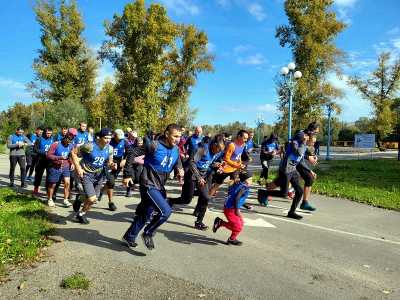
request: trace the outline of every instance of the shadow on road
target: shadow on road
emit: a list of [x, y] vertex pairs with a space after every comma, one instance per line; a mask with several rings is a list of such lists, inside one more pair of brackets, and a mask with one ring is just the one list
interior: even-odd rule
[[[211, 238], [206, 237], [206, 236], [193, 233], [183, 232], [170, 231], [163, 229], [158, 229], [157, 232], [164, 234], [168, 239], [174, 242], [180, 243], [188, 245], [193, 244], [202, 244], [215, 246], [219, 244], [225, 244], [225, 242]], [[189, 227], [188, 225], [175, 222], [169, 222], [175, 224]]]

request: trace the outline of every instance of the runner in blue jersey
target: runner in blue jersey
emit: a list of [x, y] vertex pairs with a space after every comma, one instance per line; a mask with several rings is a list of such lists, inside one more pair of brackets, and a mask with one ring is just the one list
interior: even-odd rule
[[[105, 167], [107, 166], [115, 170], [117, 166], [113, 161], [113, 150], [110, 144], [112, 132], [107, 128], [102, 128], [97, 135], [98, 139], [93, 143], [86, 143], [79, 147], [75, 147], [71, 152], [71, 156], [76, 173], [82, 185], [82, 198], [77, 198], [73, 204], [74, 211], [78, 213], [76, 216], [79, 222], [83, 224], [89, 224], [86, 214], [89, 210], [92, 204], [96, 202], [101, 190], [105, 176]], [[79, 161], [78, 155], [83, 158]], [[82, 202], [84, 204], [81, 210], [80, 209]]]
[[89, 134], [86, 129], [87, 129], [87, 124], [84, 122], [80, 122], [80, 126], [78, 130], [77, 134], [74, 140], [74, 144], [78, 146], [80, 146], [89, 141]]
[[195, 129], [194, 133], [186, 140], [185, 144], [186, 152], [189, 155], [187, 156], [193, 155], [193, 153], [197, 151], [198, 146], [201, 142], [203, 137], [202, 136], [202, 127], [198, 126]]
[[57, 183], [63, 180], [64, 184], [64, 201], [63, 203], [65, 207], [69, 207], [72, 205], [69, 201], [70, 185], [71, 163], [70, 158], [70, 154], [74, 146], [72, 142], [75, 137], [77, 130], [71, 127], [64, 136], [61, 141], [57, 141], [52, 144], [47, 154], [47, 157], [49, 161], [48, 176], [48, 187], [47, 192], [48, 202], [48, 206], [52, 207], [56, 206], [53, 200], [53, 194]]
[[63, 138], [67, 135], [68, 129], [68, 127], [62, 127], [60, 131], [57, 134], [56, 141], [61, 142]]
[[38, 155], [34, 150], [34, 145], [36, 141], [36, 139], [40, 137], [42, 135], [43, 131], [42, 127], [37, 127], [35, 131], [35, 133], [29, 133], [27, 136], [31, 142], [31, 146], [30, 144], [26, 149], [26, 161], [27, 165], [26, 172], [27, 176], [26, 180], [28, 181], [32, 181], [32, 178], [33, 172], [37, 164], [38, 160]]
[[[113, 149], [113, 160], [116, 165], [117, 163], [117, 168], [113, 170], [107, 170], [106, 175], [107, 181], [105, 186], [103, 190], [106, 190], [107, 192], [109, 202], [108, 204], [110, 211], [115, 211], [117, 208], [113, 201], [113, 190], [115, 185], [115, 181], [121, 171], [125, 165], [126, 160], [125, 159], [125, 153], [127, 146], [124, 133], [122, 129], [116, 129], [111, 140], [110, 144]], [[103, 192], [102, 190], [99, 197], [100, 202]]]
[[270, 137], [268, 138], [264, 137], [264, 140], [261, 145], [260, 155], [260, 159], [262, 168], [262, 171], [260, 175], [260, 179], [264, 178], [265, 182], [268, 178], [269, 174], [269, 169], [271, 166], [272, 161], [274, 157], [278, 155], [280, 152], [280, 148], [278, 140], [278, 136], [274, 133], [271, 133]]
[[255, 144], [253, 138], [254, 140], [254, 134], [253, 132], [249, 132], [249, 137], [246, 143], [246, 145], [245, 150], [249, 153], [253, 152], [254, 150]]
[[187, 205], [191, 202], [196, 188], [198, 192], [198, 202], [195, 211], [195, 215], [197, 218], [194, 227], [200, 230], [206, 230], [209, 228], [203, 222], [210, 198], [209, 193], [209, 189], [212, 183], [212, 168], [216, 166], [213, 165], [218, 163], [217, 168], [221, 163], [216, 161], [222, 157], [225, 146], [223, 135], [216, 135], [213, 140], [207, 139], [203, 139], [203, 142], [199, 144], [198, 149], [189, 158], [187, 162], [188, 166], [184, 178], [184, 183], [182, 189], [181, 197], [177, 198], [170, 198], [169, 202], [171, 206], [175, 204], [183, 204]]
[[10, 163], [10, 168], [9, 177], [10, 181], [9, 186], [14, 188], [14, 174], [16, 165], [18, 162], [20, 169], [21, 187], [25, 188], [26, 186], [25, 182], [26, 168], [26, 164], [25, 147], [31, 145], [31, 141], [24, 135], [24, 130], [21, 128], [17, 128], [14, 135], [13, 134], [8, 137], [7, 146], [10, 150], [10, 157], [9, 155]]
[[142, 238], [146, 247], [151, 251], [154, 247], [153, 237], [157, 228], [167, 221], [172, 211], [166, 197], [165, 185], [169, 175], [177, 163], [181, 174], [183, 173], [177, 145], [181, 136], [180, 127], [176, 124], [169, 124], [166, 129], [163, 136], [156, 140], [145, 139], [143, 147], [129, 148], [127, 155], [126, 165], [124, 169], [123, 180], [123, 184], [127, 186], [132, 183], [134, 158], [145, 154], [144, 165], [140, 180], [140, 187], [141, 201], [137, 207], [134, 219], [131, 225], [123, 236], [123, 240], [127, 243], [129, 247], [134, 247], [137, 245], [135, 241], [138, 234], [143, 228]]
[[[53, 139], [52, 132], [53, 132], [51, 128], [46, 128], [42, 136], [36, 140], [34, 147], [36, 153], [38, 153], [39, 158], [35, 169], [35, 173], [34, 186], [33, 195], [37, 196], [39, 193], [39, 187], [41, 183], [44, 171], [48, 169], [48, 160], [46, 155], [49, 150], [51, 145], [54, 141]], [[47, 170], [46, 175], [48, 175]], [[46, 186], [47, 188], [47, 181]]]

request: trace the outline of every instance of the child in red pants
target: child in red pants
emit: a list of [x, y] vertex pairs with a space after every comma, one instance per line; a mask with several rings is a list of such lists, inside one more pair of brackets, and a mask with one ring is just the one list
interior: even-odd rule
[[242, 207], [246, 200], [249, 194], [249, 187], [251, 183], [251, 175], [248, 173], [243, 173], [239, 174], [235, 173], [234, 178], [233, 184], [229, 187], [228, 194], [227, 198], [224, 205], [224, 214], [228, 221], [225, 221], [218, 217], [214, 221], [213, 230], [214, 234], [221, 226], [231, 230], [231, 236], [228, 238], [227, 243], [229, 245], [234, 245], [238, 246], [243, 245], [241, 241], [237, 240], [237, 237], [242, 230], [244, 222], [240, 212], [240, 207]]

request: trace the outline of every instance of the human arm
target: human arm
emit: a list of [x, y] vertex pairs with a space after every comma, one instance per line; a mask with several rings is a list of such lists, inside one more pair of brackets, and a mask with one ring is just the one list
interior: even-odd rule
[[241, 198], [246, 191], [244, 187], [242, 187], [238, 193], [235, 199], [234, 203], [235, 215], [240, 216], [240, 210], [239, 203]]
[[84, 171], [80, 164], [79, 163], [79, 156], [78, 158], [79, 149], [78, 147], [74, 147], [71, 152], [71, 158], [73, 166], [76, 171], [77, 175], [81, 178], [83, 177]]
[[8, 138], [7, 143], [7, 148], [12, 149], [10, 150], [14, 149], [17, 149], [21, 147], [19, 143], [18, 142], [14, 144], [12, 142], [12, 136], [11, 134]]

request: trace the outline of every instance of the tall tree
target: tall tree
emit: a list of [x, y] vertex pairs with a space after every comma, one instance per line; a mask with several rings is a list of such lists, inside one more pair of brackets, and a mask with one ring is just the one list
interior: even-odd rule
[[105, 23], [106, 33], [110, 39], [104, 42], [99, 54], [102, 60], [107, 59], [113, 64], [117, 71], [117, 90], [121, 98], [126, 123], [138, 126], [140, 128], [155, 128], [161, 115], [161, 101], [159, 90], [163, 83], [163, 61], [166, 49], [172, 46], [177, 32], [177, 27], [168, 17], [165, 8], [158, 4], [151, 4], [147, 10], [143, 0], [139, 0], [126, 5], [122, 15], [114, 15], [112, 23]]
[[[332, 86], [327, 80], [327, 74], [334, 71], [339, 72], [338, 64], [344, 57], [344, 53], [335, 46], [334, 40], [338, 34], [344, 30], [345, 24], [337, 20], [335, 12], [332, 9], [333, 0], [285, 0], [285, 11], [288, 18], [289, 24], [279, 26], [276, 30], [276, 35], [282, 47], [288, 46], [291, 48], [294, 61], [297, 69], [301, 71], [303, 75], [297, 82], [293, 102], [293, 124], [295, 128], [299, 128], [303, 127], [311, 120], [317, 120], [321, 118], [326, 103], [331, 102], [336, 98], [341, 96], [341, 92]], [[286, 122], [287, 114], [285, 109], [287, 98], [284, 91], [279, 91], [287, 87], [281, 85], [278, 81], [277, 87], [281, 102], [280, 108], [282, 113], [281, 123]]]
[[83, 103], [91, 99], [95, 93], [95, 80], [97, 63], [90, 52], [82, 35], [84, 28], [84, 24], [81, 16], [78, 10], [75, 0], [61, 0], [58, 8], [53, 0], [38, 0], [35, 7], [36, 18], [41, 28], [41, 38], [42, 48], [38, 50], [39, 56], [34, 60], [33, 67], [35, 74], [34, 80], [29, 85], [30, 89], [34, 92], [35, 96], [43, 101], [58, 102], [68, 99], [75, 99]]
[[358, 76], [351, 77], [349, 80], [349, 84], [356, 88], [361, 95], [363, 97], [371, 102], [374, 110], [374, 129], [377, 134], [377, 138], [378, 146], [381, 146], [380, 141], [393, 131], [396, 124], [396, 115], [393, 106], [400, 90], [400, 57], [392, 64], [390, 64], [390, 53], [384, 52], [379, 56], [377, 69], [366, 78], [361, 78]]

